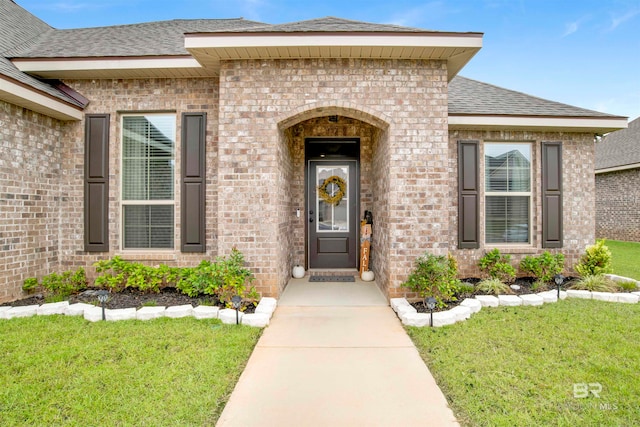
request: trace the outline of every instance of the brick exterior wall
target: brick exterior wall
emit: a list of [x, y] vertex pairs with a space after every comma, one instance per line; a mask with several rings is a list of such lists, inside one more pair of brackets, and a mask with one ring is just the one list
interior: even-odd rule
[[[257, 279], [255, 285], [264, 296], [279, 296], [288, 281], [293, 265], [304, 262], [306, 250], [305, 165], [304, 140], [309, 137], [356, 137], [360, 139], [360, 217], [365, 210], [373, 211], [374, 229], [371, 264], [379, 286], [388, 297], [413, 296], [402, 287], [417, 257], [427, 252], [443, 255], [450, 251], [457, 259], [462, 276], [477, 276], [476, 262], [491, 246], [483, 245], [477, 250], [457, 250], [457, 140], [466, 139], [495, 142], [529, 142], [533, 144], [533, 246], [502, 248], [518, 262], [524, 255], [541, 252], [540, 141], [563, 141], [564, 217], [564, 252], [569, 267], [595, 238], [593, 137], [589, 134], [495, 131], [448, 131], [447, 64], [437, 61], [311, 59], [305, 60], [223, 61], [219, 79], [74, 80], [64, 82], [91, 100], [85, 113], [111, 113], [109, 201], [110, 251], [88, 254], [83, 251], [83, 220], [84, 122], [62, 123], [7, 104], [1, 104], [0, 201], [2, 205], [0, 236], [5, 274], [0, 280], [0, 300], [18, 297], [23, 278], [84, 265], [91, 277], [93, 262], [116, 255], [153, 264], [192, 265], [205, 258], [228, 254], [233, 246], [241, 250]], [[121, 251], [120, 185], [121, 115], [127, 113], [169, 112], [176, 113], [175, 247], [173, 251]], [[184, 254], [180, 253], [180, 114], [184, 112], [207, 112], [206, 254]], [[338, 115], [338, 123], [327, 121], [328, 115]], [[481, 204], [481, 225], [485, 213]], [[300, 219], [294, 213], [301, 208]]]
[[640, 241], [640, 191], [640, 168], [628, 170], [597, 174], [595, 179], [596, 195], [596, 237], [601, 238], [628, 241]]
[[21, 289], [24, 279], [31, 277], [41, 277], [58, 268], [59, 258], [59, 242], [61, 231], [60, 206], [68, 202], [60, 189], [64, 172], [61, 146], [64, 124], [56, 120], [4, 102], [0, 102], [0, 254], [0, 302], [14, 300], [22, 295]]
[[[109, 208], [109, 252], [87, 254], [84, 250], [83, 194], [84, 162], [84, 121], [69, 124], [63, 136], [64, 144], [63, 169], [65, 173], [62, 179], [65, 197], [69, 202], [62, 205], [60, 216], [64, 225], [61, 233], [60, 250], [61, 265], [66, 269], [84, 265], [90, 278], [93, 271], [91, 267], [95, 261], [119, 255], [128, 260], [144, 261], [152, 264], [165, 263], [171, 265], [194, 265], [204, 258], [211, 258], [217, 255], [217, 231], [218, 219], [217, 202], [218, 176], [217, 171], [218, 79], [147, 79], [125, 80], [78, 80], [64, 82], [91, 100], [84, 113], [110, 113]], [[120, 181], [121, 175], [121, 116], [127, 113], [154, 113], [158, 112], [176, 114], [175, 179], [175, 251], [122, 251], [120, 243], [121, 233]], [[207, 112], [206, 147], [206, 165], [207, 169], [206, 184], [206, 254], [184, 254], [180, 252], [180, 218], [181, 116], [183, 112]]]
[[[554, 253], [564, 253], [566, 271], [570, 274], [586, 246], [593, 243], [595, 239], [595, 220], [594, 143], [592, 134], [501, 131], [460, 131], [450, 131], [449, 141], [450, 163], [449, 169], [451, 186], [449, 195], [454, 204], [450, 212], [452, 231], [449, 242], [453, 254], [458, 261], [461, 277], [478, 277], [479, 273], [477, 262], [485, 253], [495, 247], [499, 247], [503, 253], [512, 255], [512, 264], [517, 265], [524, 256], [538, 254], [545, 250]], [[532, 190], [533, 210], [532, 214], [533, 240], [531, 245], [515, 246], [484, 244], [484, 176], [484, 152], [482, 146], [483, 142], [526, 142], [532, 144]], [[457, 202], [458, 180], [457, 145], [459, 140], [480, 140], [480, 236], [481, 244], [479, 249], [457, 249]], [[541, 161], [541, 145], [542, 141], [562, 141], [563, 177], [563, 220], [564, 240], [562, 249], [544, 249], [540, 240], [542, 231]]]
[[[240, 247], [256, 272], [260, 292], [277, 295], [289, 279], [295, 248], [290, 237], [294, 235], [295, 225], [294, 207], [289, 190], [294, 179], [292, 164], [283, 156], [288, 144], [282, 130], [308, 118], [336, 114], [361, 120], [378, 126], [387, 135], [377, 141], [377, 147], [387, 158], [373, 152], [374, 165], [378, 164], [389, 174], [375, 177], [383, 181], [372, 186], [387, 192], [373, 195], [373, 214], [376, 219], [376, 248], [380, 260], [374, 267], [380, 284], [390, 297], [403, 292], [397, 288], [415, 258], [424, 249], [425, 235], [430, 235], [425, 246], [446, 252], [449, 229], [447, 213], [449, 209], [448, 191], [447, 92], [446, 63], [435, 61], [311, 59], [307, 60], [268, 60], [226, 61], [221, 64], [220, 93], [219, 176], [228, 175], [235, 179], [225, 182], [226, 189], [219, 194], [219, 212], [227, 216], [219, 236], [219, 249], [224, 252], [244, 238], [254, 236], [257, 243]], [[246, 216], [260, 206], [261, 220], [249, 222]], [[274, 198], [270, 192], [276, 188], [281, 196]], [[379, 211], [376, 201], [384, 199]], [[253, 165], [245, 170], [242, 165]]]

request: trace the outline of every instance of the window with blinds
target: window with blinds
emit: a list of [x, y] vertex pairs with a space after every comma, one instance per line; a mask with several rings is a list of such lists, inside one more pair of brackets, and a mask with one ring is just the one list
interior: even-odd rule
[[128, 115], [122, 117], [122, 225], [123, 234], [122, 243], [124, 249], [174, 249], [174, 184], [176, 119], [175, 115]]
[[484, 145], [485, 157], [485, 243], [530, 243], [531, 219], [531, 145], [519, 143], [488, 143]]

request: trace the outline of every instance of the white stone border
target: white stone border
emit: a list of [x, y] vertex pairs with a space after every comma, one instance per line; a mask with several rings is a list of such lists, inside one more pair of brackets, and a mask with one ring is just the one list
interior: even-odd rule
[[[461, 304], [447, 311], [433, 312], [433, 327], [439, 327], [466, 320], [483, 307], [514, 306], [537, 306], [547, 303], [557, 302], [557, 289], [534, 294], [520, 295], [500, 295], [496, 296], [484, 295], [479, 295], [474, 298], [468, 298], [462, 301]], [[617, 293], [595, 292], [579, 290], [560, 291], [560, 299], [573, 298], [591, 299], [611, 302], [636, 304], [640, 301], [640, 291], [629, 293]], [[430, 313], [417, 313], [416, 309], [404, 298], [392, 298], [389, 303], [404, 325], [421, 327], [430, 325]]]
[[[195, 307], [187, 305], [165, 307], [161, 306], [145, 306], [137, 310], [133, 308], [119, 309], [105, 309], [106, 321], [131, 320], [135, 319], [144, 321], [162, 317], [178, 318], [183, 317], [193, 317], [197, 319], [219, 319], [225, 324], [236, 324], [236, 311], [232, 309], [221, 309], [211, 306], [199, 306]], [[83, 316], [87, 321], [96, 322], [102, 320], [102, 307], [81, 303], [71, 304], [67, 301], [52, 303], [46, 303], [41, 305], [19, 306], [15, 307], [5, 306], [0, 307], [0, 319], [9, 319], [23, 317], [38, 316], [58, 314], [72, 316]], [[276, 298], [263, 297], [257, 305], [254, 313], [246, 314], [238, 311], [238, 320], [240, 324], [256, 327], [266, 327], [269, 323], [272, 316], [277, 306]]]

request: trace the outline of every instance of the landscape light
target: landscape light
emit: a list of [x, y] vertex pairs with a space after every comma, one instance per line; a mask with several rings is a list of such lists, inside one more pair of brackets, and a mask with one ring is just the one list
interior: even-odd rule
[[105, 313], [105, 304], [108, 299], [108, 293], [110, 293], [106, 290], [99, 290], [97, 293], [97, 297], [99, 302], [101, 303], [102, 311], [102, 321], [106, 320]]
[[238, 315], [238, 311], [240, 307], [242, 300], [242, 298], [238, 295], [236, 295], [232, 297], [231, 301], [233, 306], [236, 311], [236, 324], [240, 323], [239, 322]]
[[433, 311], [436, 305], [436, 299], [433, 297], [429, 297], [425, 299], [425, 303], [424, 303], [426, 307], [430, 312], [430, 327], [433, 327]]
[[558, 301], [560, 298], [560, 288], [563, 283], [565, 279], [565, 277], [564, 276], [560, 274], [556, 274], [554, 277], [555, 284], [557, 285], [557, 295]]

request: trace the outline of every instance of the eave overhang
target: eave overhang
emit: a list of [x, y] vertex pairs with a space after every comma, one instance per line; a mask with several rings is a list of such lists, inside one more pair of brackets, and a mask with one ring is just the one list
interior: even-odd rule
[[595, 175], [606, 173], [619, 171], [623, 171], [627, 170], [636, 169], [640, 168], [640, 163], [634, 163], [632, 164], [624, 165], [613, 167], [604, 168], [595, 170]]
[[627, 128], [627, 117], [618, 116], [600, 117], [572, 117], [550, 116], [515, 116], [493, 115], [462, 115], [450, 114], [448, 120], [450, 130], [465, 130], [469, 129], [480, 130], [520, 130], [566, 132], [579, 132], [592, 133], [600, 135], [622, 129]]
[[185, 78], [212, 77], [218, 75], [218, 70], [206, 69], [193, 57], [186, 55], [182, 56], [136, 57], [65, 58], [18, 58], [10, 60], [21, 71], [41, 78], [52, 79], [89, 79], [112, 78]]
[[45, 115], [53, 118], [65, 121], [76, 120], [81, 120], [84, 115], [81, 108], [57, 99], [46, 93], [36, 90], [4, 76], [0, 76], [0, 99], [7, 102]]
[[440, 60], [447, 63], [449, 81], [457, 74], [482, 47], [482, 33], [450, 33], [428, 32], [404, 33], [330, 33], [324, 32], [278, 33], [266, 32], [262, 33], [207, 33], [185, 34], [185, 48], [207, 69], [219, 69], [221, 61], [255, 59], [301, 59], [324, 58]]

